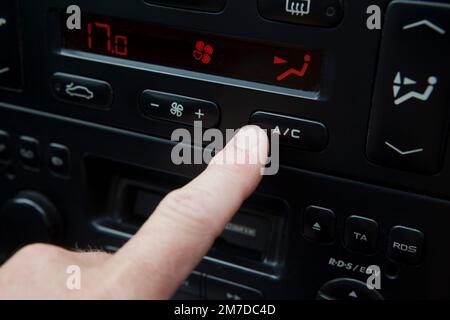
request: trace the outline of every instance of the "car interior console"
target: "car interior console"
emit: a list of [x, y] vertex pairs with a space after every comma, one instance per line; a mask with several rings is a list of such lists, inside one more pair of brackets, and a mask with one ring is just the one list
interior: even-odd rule
[[[204, 128], [237, 129], [249, 123], [280, 132], [280, 171], [275, 175], [265, 176], [255, 193], [245, 202], [208, 254], [175, 295], [176, 299], [450, 299], [450, 173], [449, 116], [450, 97], [450, 1], [388, 0], [163, 0], [96, 1], [80, 0], [1, 0], [0, 13], [0, 263], [25, 244], [36, 242], [54, 243], [69, 248], [117, 251], [139, 228], [166, 194], [188, 182], [205, 168], [205, 164], [174, 164], [171, 159], [172, 132], [180, 127], [195, 135], [194, 121], [202, 121]], [[81, 10], [81, 28], [69, 28], [67, 8], [76, 4]], [[377, 265], [382, 285], [377, 291], [367, 288], [368, 270]], [[367, 27], [371, 5], [381, 8], [381, 30]]]

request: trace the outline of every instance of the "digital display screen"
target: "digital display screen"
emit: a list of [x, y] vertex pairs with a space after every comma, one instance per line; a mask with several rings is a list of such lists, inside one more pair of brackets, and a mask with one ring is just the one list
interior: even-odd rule
[[225, 77], [295, 89], [311, 92], [319, 92], [323, 56], [322, 51], [304, 48], [273, 45], [261, 42], [256, 42], [225, 36], [168, 28], [102, 16], [83, 14], [81, 30], [70, 30], [65, 26], [65, 16], [63, 22], [63, 47], [71, 49], [131, 60], [177, 68]]

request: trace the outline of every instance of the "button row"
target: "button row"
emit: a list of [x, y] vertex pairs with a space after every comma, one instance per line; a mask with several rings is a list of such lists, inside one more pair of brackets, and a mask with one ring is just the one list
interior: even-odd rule
[[[24, 168], [30, 170], [39, 170], [41, 157], [41, 149], [39, 141], [32, 137], [26, 136], [20, 136], [17, 143], [16, 154]], [[67, 177], [70, 171], [70, 153], [67, 147], [56, 143], [50, 143], [47, 150], [47, 161], [50, 171], [55, 175]], [[10, 135], [4, 131], [0, 131], [0, 162], [9, 162], [13, 156], [13, 149]]]
[[232, 282], [212, 276], [202, 274], [198, 272], [193, 272], [183, 283], [178, 292], [193, 298], [205, 298], [211, 300], [259, 300], [263, 298], [262, 293], [255, 289]]
[[[218, 126], [220, 118], [220, 111], [218, 106], [210, 101], [152, 90], [144, 90], [139, 97], [139, 110], [143, 117], [159, 120], [163, 120], [193, 126], [195, 121], [201, 121], [204, 128], [210, 128]], [[324, 124], [316, 121], [261, 111], [257, 111], [251, 115], [249, 122], [278, 135], [280, 139], [280, 144], [304, 150], [318, 152], [323, 150], [328, 142], [328, 131]], [[103, 109], [109, 108], [113, 98], [113, 91], [108, 82], [59, 72], [53, 75], [52, 82], [53, 94], [59, 99], [70, 102]]]
[[[144, 90], [140, 96], [139, 101], [139, 109], [143, 117], [168, 121], [193, 126], [195, 121], [202, 121], [202, 126], [208, 128], [217, 126], [220, 118], [220, 114], [218, 106], [212, 102], [194, 98], [151, 90]], [[74, 103], [105, 110], [109, 109], [113, 99], [113, 91], [111, 85], [105, 81], [64, 73], [58, 72], [53, 75], [51, 83], [53, 95], [58, 99]]]
[[[414, 265], [418, 264], [421, 260], [424, 243], [424, 236], [422, 232], [418, 230], [402, 226], [395, 226], [390, 230], [388, 242], [388, 256], [393, 260], [397, 262]], [[378, 245], [379, 225], [375, 220], [360, 216], [352, 215], [346, 219], [344, 235], [344, 246], [350, 251], [363, 254], [370, 255], [375, 253]], [[315, 206], [310, 206], [306, 208], [304, 215], [303, 234], [307, 239], [320, 243], [331, 243], [335, 239], [336, 217], [333, 211], [329, 209]]]

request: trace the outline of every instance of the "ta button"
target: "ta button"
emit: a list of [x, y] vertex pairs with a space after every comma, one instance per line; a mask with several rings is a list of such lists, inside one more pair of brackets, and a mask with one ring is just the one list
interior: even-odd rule
[[378, 223], [371, 219], [359, 216], [351, 216], [347, 218], [346, 222], [344, 239], [345, 245], [347, 248], [353, 251], [365, 254], [371, 254], [375, 253], [377, 243], [378, 233]]

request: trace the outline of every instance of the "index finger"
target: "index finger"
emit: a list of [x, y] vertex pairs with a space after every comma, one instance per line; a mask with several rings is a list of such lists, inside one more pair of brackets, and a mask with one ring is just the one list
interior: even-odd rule
[[134, 237], [108, 261], [110, 281], [121, 288], [121, 293], [124, 298], [149, 298], [162, 299], [169, 298], [197, 265], [243, 202], [254, 190], [260, 182], [262, 169], [267, 159], [268, 149], [268, 139], [266, 133], [257, 126], [248, 126], [241, 129], [220, 153], [216, 155], [203, 173], [182, 188], [172, 192], [164, 198], [155, 211]]

